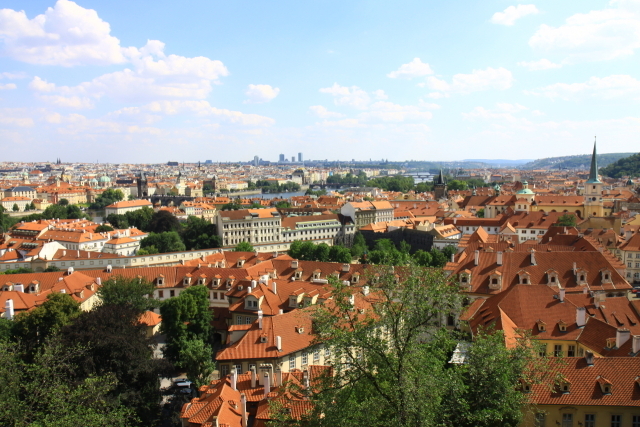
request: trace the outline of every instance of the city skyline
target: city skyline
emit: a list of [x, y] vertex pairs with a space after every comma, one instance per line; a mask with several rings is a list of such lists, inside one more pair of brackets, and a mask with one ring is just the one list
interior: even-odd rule
[[460, 4], [409, 1], [390, 4], [365, 2], [306, 4], [283, 2], [268, 5], [252, 2], [195, 2], [177, 5], [167, 2], [112, 2], [55, 0], [23, 2], [6, 0], [0, 12], [0, 129], [4, 161], [51, 161], [60, 157], [69, 162], [163, 163], [170, 159], [194, 163], [201, 159], [250, 162], [255, 157], [275, 162], [282, 152], [285, 159], [356, 159], [381, 158], [397, 161], [412, 159], [443, 161], [470, 159], [529, 159], [586, 153], [595, 133], [602, 153], [637, 151], [634, 136], [640, 129], [637, 102], [640, 91], [635, 54], [640, 45], [640, 1], [632, 0], [515, 3], [501, 0]]

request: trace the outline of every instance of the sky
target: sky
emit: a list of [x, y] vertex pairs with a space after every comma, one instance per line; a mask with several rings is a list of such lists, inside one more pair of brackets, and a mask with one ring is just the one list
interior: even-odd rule
[[305, 159], [402, 161], [406, 160], [525, 159], [589, 153], [596, 135], [599, 152], [637, 152], [640, 144], [640, 0], [543, 0], [527, 3], [499, 0], [290, 1], [144, 0], [78, 0], [0, 0], [0, 161], [44, 161], [126, 163], [249, 161], [255, 156], [272, 161], [302, 153]]

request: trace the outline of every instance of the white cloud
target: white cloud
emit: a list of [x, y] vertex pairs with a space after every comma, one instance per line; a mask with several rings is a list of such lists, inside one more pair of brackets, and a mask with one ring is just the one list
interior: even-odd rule
[[26, 73], [20, 72], [3, 72], [1, 73], [0, 74], [0, 79], [22, 79], [27, 77]]
[[308, 108], [316, 115], [320, 118], [340, 118], [345, 117], [345, 115], [340, 113], [336, 112], [329, 111], [326, 107], [319, 105], [315, 105], [317, 106], [312, 106]]
[[370, 104], [370, 97], [367, 92], [356, 86], [348, 87], [341, 86], [336, 83], [331, 87], [319, 89], [320, 93], [327, 93], [333, 95], [335, 105], [345, 105], [360, 109], [364, 109]]
[[422, 99], [420, 99], [419, 102], [419, 106], [423, 108], [430, 109], [439, 109], [442, 107], [438, 104], [434, 103], [430, 103], [426, 102]]
[[348, 128], [363, 127], [363, 125], [356, 119], [343, 119], [345, 120], [330, 121], [326, 120], [318, 124], [324, 127]]
[[270, 101], [277, 97], [280, 91], [280, 88], [273, 88], [272, 86], [259, 84], [259, 85], [250, 84], [246, 90], [245, 94], [248, 98], [244, 103], [250, 103], [254, 104], [259, 103], [265, 103]]
[[521, 112], [519, 111], [527, 110], [528, 108], [519, 104], [501, 103], [497, 103], [497, 108], [501, 111], [512, 113]]
[[384, 91], [380, 89], [373, 92], [373, 94], [374, 98], [378, 100], [384, 100], [388, 99], [388, 97]]
[[411, 62], [401, 65], [398, 70], [390, 72], [386, 77], [393, 78], [403, 78], [410, 79], [415, 77], [419, 77], [432, 74], [434, 73], [428, 63], [424, 63], [418, 58], [414, 58]]
[[575, 14], [566, 19], [565, 23], [558, 27], [542, 25], [530, 39], [529, 44], [532, 48], [565, 55], [565, 63], [574, 63], [588, 61], [608, 60], [619, 57], [633, 54], [636, 49], [640, 48], [640, 6], [637, 1], [612, 1], [610, 4], [619, 6], [615, 8], [610, 8]]
[[11, 83], [7, 84], [0, 84], [0, 90], [9, 90], [16, 89], [17, 87], [15, 84]]
[[175, 100], [169, 101], [165, 100], [150, 103], [136, 110], [130, 110], [126, 112], [129, 114], [135, 114], [139, 112], [143, 112], [158, 113], [168, 115], [175, 115], [187, 112], [194, 113], [199, 117], [217, 118], [230, 123], [246, 126], [269, 126], [275, 123], [273, 119], [255, 114], [247, 114], [240, 112], [217, 108], [210, 105], [208, 101], [186, 100]]
[[34, 121], [27, 110], [23, 108], [0, 108], [0, 124], [4, 125], [20, 127], [31, 127], [34, 125]]
[[552, 69], [561, 68], [563, 64], [558, 64], [554, 63], [547, 59], [542, 59], [537, 61], [522, 61], [517, 63], [518, 66], [524, 67], [531, 71], [534, 71]]
[[613, 75], [604, 78], [592, 77], [586, 82], [582, 83], [557, 83], [530, 91], [524, 92], [527, 94], [542, 96], [554, 99], [558, 98], [566, 100], [587, 97], [603, 99], [609, 99], [627, 97], [634, 99], [640, 99], [640, 81], [633, 77], [628, 75]]
[[467, 94], [472, 92], [490, 90], [488, 89], [505, 90], [511, 87], [513, 80], [512, 72], [502, 67], [496, 69], [489, 67], [484, 70], [473, 70], [471, 74], [457, 74], [453, 76], [451, 83], [433, 76], [427, 77], [427, 85], [431, 90], [439, 91], [428, 94], [429, 97], [436, 99], [447, 96], [450, 93], [456, 93]]
[[29, 19], [24, 11], [0, 9], [0, 39], [2, 43], [2, 52], [13, 59], [33, 64], [69, 66], [80, 65], [103, 65], [124, 63], [126, 59], [118, 39], [110, 35], [110, 25], [101, 19], [95, 10], [84, 8], [69, 0], [58, 0], [53, 8], [48, 8], [45, 13]]
[[50, 83], [42, 79], [38, 76], [35, 76], [33, 80], [29, 83], [28, 87], [33, 90], [39, 92], [51, 92], [55, 90], [57, 86], [53, 83]]
[[534, 4], [530, 4], [528, 5], [524, 5], [510, 6], [506, 8], [503, 12], [497, 12], [491, 17], [491, 22], [495, 24], [510, 26], [514, 25], [515, 21], [523, 17], [531, 14], [535, 14], [540, 13]]
[[92, 100], [86, 97], [70, 96], [69, 97], [57, 95], [40, 95], [39, 98], [44, 101], [51, 104], [61, 107], [73, 108], [82, 109], [93, 108], [94, 104]]

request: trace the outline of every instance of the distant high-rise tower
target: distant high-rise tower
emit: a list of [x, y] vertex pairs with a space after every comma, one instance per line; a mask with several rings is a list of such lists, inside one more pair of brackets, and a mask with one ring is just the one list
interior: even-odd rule
[[281, 162], [281, 163], [285, 161], [285, 156], [284, 154], [280, 154], [279, 157], [279, 162]]
[[303, 155], [300, 151], [298, 154], [298, 162], [302, 163], [303, 161]]
[[295, 163], [295, 156], [292, 156], [291, 158], [291, 162], [294, 163]]
[[258, 156], [254, 156], [254, 162], [253, 160], [254, 166], [259, 166], [259, 158]]
[[439, 200], [447, 197], [447, 190], [446, 181], [443, 175], [442, 170], [441, 168], [440, 171], [439, 175], [435, 178], [434, 183], [435, 200]]

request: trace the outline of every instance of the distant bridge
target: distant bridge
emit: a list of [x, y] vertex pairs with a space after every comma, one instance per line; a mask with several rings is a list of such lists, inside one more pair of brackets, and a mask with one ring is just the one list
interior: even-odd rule
[[160, 195], [152, 195], [150, 198], [151, 203], [154, 205], [159, 204], [162, 206], [179, 206], [182, 202], [187, 201], [191, 201], [195, 200], [195, 197], [187, 196], [182, 196]]

